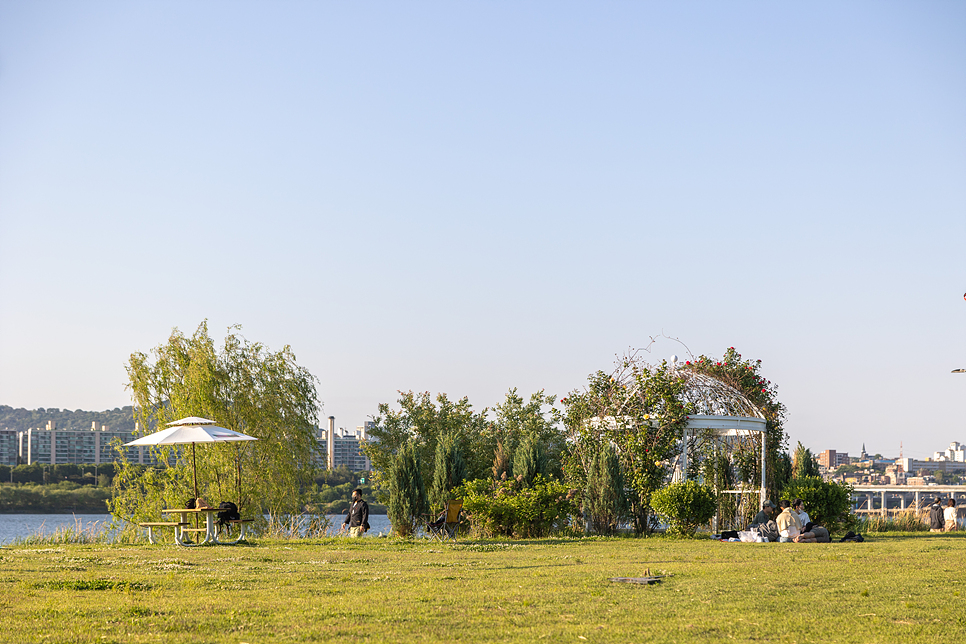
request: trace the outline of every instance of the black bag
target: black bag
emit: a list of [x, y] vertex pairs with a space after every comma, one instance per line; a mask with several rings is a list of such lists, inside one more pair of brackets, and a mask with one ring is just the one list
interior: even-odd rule
[[216, 516], [217, 518], [217, 525], [222, 526], [228, 525], [229, 521], [240, 520], [240, 515], [237, 506], [232, 502], [221, 502], [219, 505], [219, 511]]

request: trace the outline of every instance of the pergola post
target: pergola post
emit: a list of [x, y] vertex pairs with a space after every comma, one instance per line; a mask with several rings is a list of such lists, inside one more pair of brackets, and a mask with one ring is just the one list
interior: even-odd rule
[[766, 484], [766, 433], [761, 431], [761, 486], [759, 503], [758, 507], [761, 508], [766, 498], [767, 493]]
[[682, 466], [681, 479], [682, 482], [687, 480], [688, 456], [688, 430], [685, 428], [683, 432]]

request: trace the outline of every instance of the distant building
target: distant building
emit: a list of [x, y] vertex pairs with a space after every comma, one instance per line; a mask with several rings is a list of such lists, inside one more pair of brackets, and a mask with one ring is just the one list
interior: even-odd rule
[[919, 472], [926, 472], [930, 474], [936, 471], [941, 471], [945, 473], [961, 475], [966, 473], [966, 462], [962, 462], [945, 460], [919, 460], [911, 458], [903, 458], [897, 460], [897, 464], [901, 464], [903, 471], [907, 474], [915, 474]]
[[829, 470], [834, 470], [840, 466], [850, 464], [850, 459], [848, 453], [842, 452], [838, 452], [835, 450], [825, 450], [819, 454], [818, 459], [819, 465]]
[[[91, 430], [57, 429], [55, 423], [49, 421], [45, 429], [33, 428], [16, 433], [15, 448], [7, 452], [9, 440], [6, 435], [13, 430], [4, 430], [0, 438], [0, 461], [10, 464], [97, 464], [113, 462], [118, 458], [113, 444], [116, 439], [123, 444], [135, 439], [132, 431], [112, 431], [94, 421]], [[126, 457], [132, 462], [143, 464], [155, 464], [149, 448], [141, 447], [127, 447], [125, 451]]]
[[887, 484], [894, 485], [901, 485], [905, 484], [906, 476], [901, 464], [897, 462], [896, 464], [888, 465], [885, 469], [885, 477], [889, 479]]
[[933, 456], [933, 461], [943, 461], [966, 462], [966, 447], [956, 441], [952, 441], [948, 449], [942, 452], [935, 452]]
[[14, 466], [18, 464], [19, 450], [19, 431], [8, 429], [0, 430], [0, 465], [7, 465]]
[[343, 428], [335, 429], [335, 417], [329, 416], [326, 430], [319, 429], [319, 439], [320, 452], [326, 456], [321, 465], [327, 469], [334, 469], [344, 466], [353, 472], [368, 471], [372, 469], [371, 462], [362, 450], [362, 446], [368, 439], [368, 430], [375, 425], [372, 421], [367, 421], [361, 426], [350, 432]]

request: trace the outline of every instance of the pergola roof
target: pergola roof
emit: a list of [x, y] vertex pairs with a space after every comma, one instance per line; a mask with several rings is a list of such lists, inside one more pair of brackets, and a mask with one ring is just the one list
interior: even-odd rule
[[691, 418], [702, 417], [758, 418], [764, 420], [764, 415], [759, 408], [755, 405], [742, 393], [728, 384], [709, 375], [697, 372], [687, 368], [677, 369], [677, 375], [685, 380], [685, 387], [681, 397], [683, 402], [690, 403], [694, 406], [695, 414]]
[[698, 414], [689, 416], [688, 425], [688, 430], [711, 430], [715, 435], [721, 436], [749, 437], [752, 432], [764, 432], [766, 428], [766, 421], [760, 418], [741, 416], [703, 415]]

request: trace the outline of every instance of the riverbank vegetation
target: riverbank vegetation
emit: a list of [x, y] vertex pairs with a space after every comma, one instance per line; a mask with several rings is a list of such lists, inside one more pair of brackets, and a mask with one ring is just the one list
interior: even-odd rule
[[[966, 533], [946, 535], [885, 535], [860, 543], [804, 544], [744, 544], [658, 537], [646, 539], [603, 538], [479, 541], [442, 545], [424, 540], [377, 539], [266, 540], [235, 547], [179, 548], [173, 545], [27, 544], [0, 548], [1, 641], [98, 643], [202, 641], [216, 643], [347, 640], [377, 642], [421, 641], [502, 642], [565, 641], [590, 642], [889, 642], [956, 641], [966, 635], [966, 619], [960, 610], [966, 585], [958, 573], [966, 567]], [[612, 582], [611, 578], [640, 577], [649, 574], [662, 577], [654, 586]]]
[[107, 514], [108, 510], [107, 503], [111, 496], [111, 488], [86, 486], [68, 482], [61, 482], [56, 484], [40, 485], [28, 484], [20, 485], [0, 484], [0, 514], [9, 513], [36, 513], [40, 514], [57, 513]]

